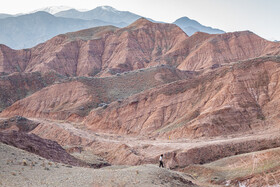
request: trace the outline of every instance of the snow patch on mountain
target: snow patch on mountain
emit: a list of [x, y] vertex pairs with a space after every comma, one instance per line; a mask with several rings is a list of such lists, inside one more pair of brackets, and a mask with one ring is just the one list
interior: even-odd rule
[[34, 13], [39, 11], [43, 11], [47, 12], [51, 14], [54, 14], [59, 12], [64, 11], [71, 9], [72, 9], [72, 7], [64, 6], [48, 6], [50, 7], [45, 7], [38, 9], [35, 10], [29, 13]]

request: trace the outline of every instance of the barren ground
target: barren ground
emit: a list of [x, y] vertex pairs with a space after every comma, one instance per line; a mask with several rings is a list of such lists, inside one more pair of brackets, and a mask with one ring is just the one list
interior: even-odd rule
[[1, 154], [0, 165], [0, 186], [11, 186], [15, 187], [32, 186], [83, 186], [91, 186], [95, 187], [106, 186], [162, 186], [194, 186], [183, 174], [166, 169], [161, 169], [154, 165], [130, 166], [122, 166], [106, 167], [102, 169], [83, 168], [52, 162], [38, 156], [22, 150], [0, 143], [0, 150]]

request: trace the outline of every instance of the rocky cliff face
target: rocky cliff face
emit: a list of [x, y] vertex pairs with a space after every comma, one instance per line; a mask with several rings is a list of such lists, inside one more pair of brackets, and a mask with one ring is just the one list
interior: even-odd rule
[[227, 33], [223, 34], [211, 35], [204, 33], [197, 33], [185, 41], [184, 45], [191, 45], [192, 47], [190, 51], [186, 57], [183, 62], [178, 65], [178, 69], [185, 70], [200, 70], [209, 67], [214, 66], [218, 66], [222, 64], [239, 61], [262, 56], [271, 55], [275, 55], [279, 54], [280, 50], [280, 45], [274, 42], [270, 42], [260, 37], [249, 31], [245, 31], [241, 32]]

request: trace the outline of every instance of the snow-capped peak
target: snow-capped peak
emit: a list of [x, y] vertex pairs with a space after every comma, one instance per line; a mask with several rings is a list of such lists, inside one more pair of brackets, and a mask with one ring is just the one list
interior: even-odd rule
[[100, 6], [101, 9], [112, 12], [117, 12], [119, 11], [114, 8], [109, 6]]
[[39, 11], [43, 11], [47, 12], [51, 14], [55, 14], [59, 12], [64, 11], [71, 9], [72, 9], [71, 7], [63, 6], [49, 6], [51, 7], [46, 7], [35, 10], [29, 13], [34, 13]]

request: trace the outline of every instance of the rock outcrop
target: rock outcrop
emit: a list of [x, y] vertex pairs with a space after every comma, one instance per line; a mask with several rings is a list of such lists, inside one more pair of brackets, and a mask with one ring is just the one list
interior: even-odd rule
[[[213, 35], [202, 33], [197, 33], [188, 38], [176, 25], [152, 23], [144, 19], [139, 20], [125, 28], [101, 27], [60, 35], [31, 49], [16, 51], [0, 45], [0, 72], [4, 75], [0, 77], [0, 109], [4, 109], [0, 114], [4, 118], [11, 118], [0, 121], [1, 141], [38, 154], [47, 158], [75, 165], [79, 165], [81, 161], [73, 160], [57, 143], [78, 154], [80, 159], [87, 153], [101, 157], [113, 164], [126, 164], [137, 165], [158, 162], [158, 156], [163, 153], [166, 166], [173, 169], [183, 168], [193, 164], [203, 164], [234, 155], [280, 147], [279, 131], [280, 123], [280, 85], [280, 47], [279, 43], [267, 41], [248, 31]], [[15, 115], [37, 119], [32, 122]], [[41, 138], [51, 139], [57, 142], [47, 141]], [[9, 132], [16, 129], [21, 132]], [[53, 149], [47, 150], [50, 145]]]
[[21, 116], [16, 116], [11, 118], [3, 120], [0, 120], [0, 131], [13, 131], [13, 130], [21, 132], [29, 132], [36, 128], [39, 124], [38, 122], [35, 122]]
[[28, 134], [23, 132], [13, 131], [11, 132], [0, 132], [0, 141], [3, 143], [14, 146], [21, 149], [31, 152], [50, 160], [57, 162], [59, 162], [76, 166], [87, 166], [87, 164], [77, 159], [69, 154], [56, 142], [51, 140], [43, 139], [33, 134]]

